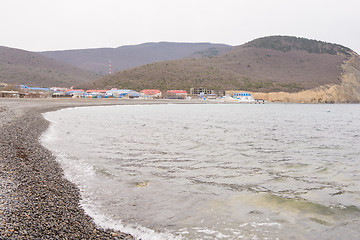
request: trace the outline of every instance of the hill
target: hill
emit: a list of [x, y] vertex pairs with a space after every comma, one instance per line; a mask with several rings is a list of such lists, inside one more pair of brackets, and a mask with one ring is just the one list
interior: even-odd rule
[[102, 75], [108, 74], [108, 70], [109, 60], [111, 60], [112, 72], [116, 72], [124, 69], [131, 68], [154, 62], [169, 60], [175, 60], [190, 57], [201, 57], [216, 56], [228, 51], [233, 47], [223, 44], [199, 43], [182, 43], [160, 42], [158, 43], [146, 43], [138, 45], [123, 46], [116, 48], [109, 48], [87, 49], [74, 50], [56, 51], [39, 52], [41, 55], [52, 58], [65, 63]]
[[58, 86], [61, 87], [69, 87], [73, 85], [80, 85], [94, 80], [99, 77], [95, 74], [75, 67], [43, 56], [39, 54], [23, 50], [5, 47], [0, 46], [0, 82], [11, 84], [23, 84], [31, 86], [42, 87]]
[[[158, 88], [162, 90], [173, 89], [184, 89], [188, 90], [192, 87], [205, 87], [209, 89], [238, 89], [261, 93], [268, 93], [262, 97], [269, 98], [269, 93], [274, 92], [296, 93], [328, 86], [338, 86], [342, 85], [349, 70], [355, 70], [352, 74], [356, 87], [360, 80], [356, 72], [360, 69], [358, 64], [359, 56], [350, 49], [339, 45], [301, 38], [282, 36], [273, 36], [271, 37], [260, 38], [234, 48], [228, 52], [219, 56], [213, 56], [206, 58], [196, 58], [154, 63], [135, 68], [122, 71], [102, 78], [94, 82], [92, 87], [109, 87], [128, 88], [138, 90], [146, 88]], [[338, 100], [324, 100], [324, 97], [314, 97], [315, 101], [336, 101]], [[360, 101], [360, 90], [359, 97], [348, 101]], [[348, 97], [338, 101], [346, 101]], [[358, 93], [356, 89], [354, 96]]]

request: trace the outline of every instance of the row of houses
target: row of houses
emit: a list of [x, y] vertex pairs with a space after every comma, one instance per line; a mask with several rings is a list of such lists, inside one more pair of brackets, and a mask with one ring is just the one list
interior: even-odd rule
[[163, 96], [162, 90], [154, 89], [145, 89], [139, 92], [133, 90], [127, 89], [120, 89], [114, 88], [109, 90], [87, 90], [85, 91], [81, 89], [74, 89], [70, 91], [54, 93], [56, 97], [66, 96], [68, 94], [75, 98], [130, 98], [153, 99], [158, 99], [162, 98], [175, 99], [183, 99], [187, 98], [188, 94], [185, 90], [170, 90], [166, 92], [166, 96]]
[[139, 92], [133, 90], [127, 89], [120, 89], [114, 88], [110, 89], [94, 89], [86, 90], [82, 89], [66, 88], [57, 87], [45, 88], [29, 87], [25, 85], [18, 85], [17, 90], [5, 91], [0, 91], [0, 97], [13, 97], [17, 98], [28, 97], [42, 97], [65, 98], [130, 98], [155, 99], [159, 98], [180, 99], [184, 99], [188, 97], [188, 94], [186, 90], [167, 90], [164, 97], [163, 92], [157, 89], [145, 89]]
[[94, 89], [86, 90], [82, 89], [66, 88], [55, 87], [47, 88], [43, 88], [29, 87], [25, 85], [19, 85], [17, 91], [0, 91], [0, 97], [30, 97], [39, 98], [37, 97], [70, 98], [130, 98], [153, 99], [165, 98], [170, 99], [185, 99], [189, 98], [212, 99], [220, 98], [227, 96], [238, 98], [244, 96], [251, 96], [251, 93], [240, 92], [237, 90], [231, 90], [227, 91], [221, 90], [213, 90], [205, 88], [191, 88], [189, 93], [185, 90], [170, 90], [163, 92], [158, 89], [145, 89], [139, 92], [128, 89], [121, 89], [113, 88], [109, 90], [107, 89]]
[[1, 90], [0, 93], [0, 97], [9, 98], [46, 98], [51, 97], [50, 89], [48, 88], [44, 88], [28, 87], [24, 85], [19, 85], [14, 88], [10, 87], [10, 89], [6, 90]]

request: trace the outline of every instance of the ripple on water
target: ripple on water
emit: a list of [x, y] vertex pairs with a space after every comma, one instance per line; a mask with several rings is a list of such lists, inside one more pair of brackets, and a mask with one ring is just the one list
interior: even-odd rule
[[53, 124], [45, 145], [55, 152], [64, 169], [66, 176], [78, 185], [83, 195], [83, 203], [94, 216], [102, 216], [101, 224], [119, 229], [126, 228], [145, 240], [150, 231], [152, 239], [170, 239], [182, 236], [186, 239], [259, 239], [263, 238], [272, 239], [325, 239], [334, 238], [353, 239], [359, 235], [360, 179], [359, 151], [360, 111], [357, 105], [325, 105], [270, 104], [266, 105], [172, 105], [98, 107], [70, 109], [44, 114]]

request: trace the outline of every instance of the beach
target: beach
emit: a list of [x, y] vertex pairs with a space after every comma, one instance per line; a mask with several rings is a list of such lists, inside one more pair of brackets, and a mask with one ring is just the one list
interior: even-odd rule
[[217, 102], [192, 100], [72, 99], [0, 99], [0, 239], [182, 239], [218, 239], [225, 236], [229, 239], [277, 238], [302, 239], [328, 239], [337, 238], [356, 239], [358, 235], [359, 199], [358, 148], [359, 112], [357, 105], [323, 104], [304, 105], [300, 104], [211, 104]]
[[[55, 101], [47, 99], [0, 99], [0, 173], [1, 177], [0, 204], [0, 239], [133, 239], [130, 235], [97, 228], [90, 217], [85, 214], [79, 203], [80, 195], [76, 186], [64, 178], [62, 170], [50, 151], [41, 146], [38, 140], [43, 131], [48, 127], [48, 122], [42, 117], [41, 113], [61, 108], [87, 105], [100, 104], [93, 102], [85, 102], [69, 100]], [[109, 101], [101, 104], [117, 104]]]
[[[77, 99], [3, 99], [0, 102], [0, 185], [0, 239], [134, 239], [128, 234], [98, 228], [90, 217], [86, 215], [79, 203], [81, 197], [78, 188], [72, 183], [65, 179], [63, 171], [53, 155], [39, 143], [39, 137], [47, 128], [49, 123], [42, 117], [42, 113], [70, 107], [104, 105], [131, 104], [144, 104], [155, 103], [154, 101], [139, 101], [111, 99], [107, 100]], [[163, 103], [160, 99], [157, 103]]]

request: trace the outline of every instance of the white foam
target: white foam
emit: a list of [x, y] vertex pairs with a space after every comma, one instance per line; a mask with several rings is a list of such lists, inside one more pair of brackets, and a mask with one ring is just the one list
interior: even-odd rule
[[256, 227], [276, 227], [281, 228], [281, 224], [272, 222], [268, 223], [261, 223], [253, 222], [252, 221], [251, 226]]
[[95, 223], [99, 226], [105, 229], [111, 229], [119, 231], [130, 234], [136, 239], [140, 240], [140, 239], [163, 240], [180, 240], [184, 238], [180, 235], [176, 236], [168, 232], [157, 232], [151, 229], [135, 224], [125, 224], [119, 220], [114, 220], [105, 215], [97, 213], [96, 210], [93, 210], [93, 206], [86, 204], [82, 203], [81, 205], [87, 214], [93, 217]]
[[197, 229], [197, 232], [201, 233], [205, 233], [205, 234], [214, 236], [217, 238], [215, 239], [229, 238], [232, 236], [226, 235], [218, 231], [207, 229]]
[[43, 113], [43, 117], [49, 122], [49, 126], [47, 130], [42, 133], [40, 137], [40, 143], [45, 146], [47, 146], [53, 141], [56, 139], [56, 129], [55, 127], [56, 121], [50, 119], [46, 113]]

